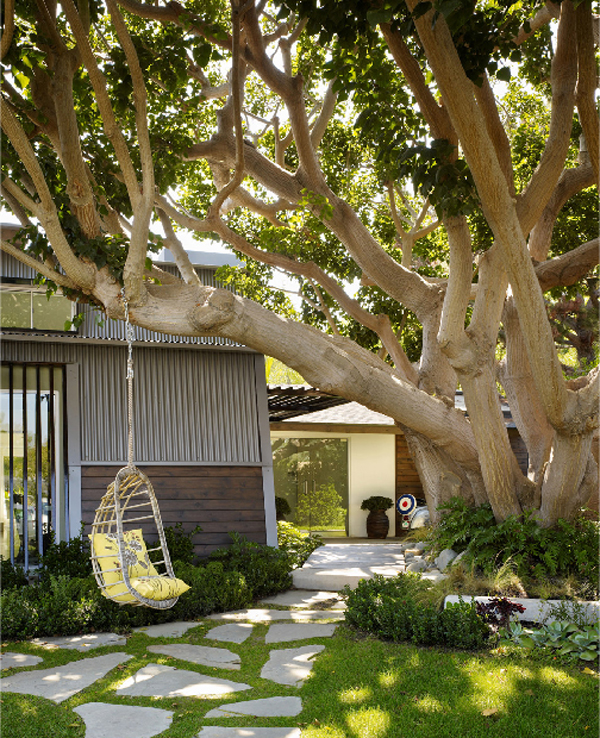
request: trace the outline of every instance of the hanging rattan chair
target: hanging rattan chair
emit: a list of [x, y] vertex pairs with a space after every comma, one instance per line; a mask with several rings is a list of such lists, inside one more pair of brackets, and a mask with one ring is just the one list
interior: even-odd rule
[[[90, 537], [92, 566], [96, 580], [104, 596], [120, 604], [141, 605], [158, 609], [168, 609], [177, 602], [179, 595], [189, 589], [188, 585], [175, 577], [168, 550], [157, 500], [150, 479], [133, 464], [133, 392], [132, 329], [129, 321], [128, 304], [123, 291], [129, 352], [127, 370], [128, 396], [128, 464], [119, 471], [103, 497], [96, 512]], [[159, 540], [156, 547], [147, 550], [144, 535], [150, 540]], [[151, 562], [149, 553], [160, 552], [155, 561]]]

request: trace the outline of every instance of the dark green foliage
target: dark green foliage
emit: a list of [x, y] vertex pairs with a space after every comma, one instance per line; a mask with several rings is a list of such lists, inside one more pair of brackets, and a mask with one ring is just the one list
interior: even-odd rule
[[[75, 577], [53, 574], [60, 569], [54, 557], [55, 549], [43, 576], [36, 584], [20, 586], [23, 582], [14, 571], [6, 575], [13, 578], [13, 586], [4, 588], [0, 596], [0, 631], [3, 640], [19, 640], [38, 636], [65, 635], [94, 631], [127, 632], [136, 627], [178, 620], [193, 620], [214, 612], [244, 608], [260, 597], [289, 588], [291, 581], [289, 573], [294, 565], [294, 556], [282, 550], [249, 542], [240, 536], [232, 533], [233, 543], [231, 549], [221, 549], [213, 560], [194, 566], [189, 559], [193, 557], [189, 544], [196, 530], [186, 533], [176, 526], [169, 535], [176, 555], [173, 565], [175, 575], [190, 585], [191, 589], [184, 593], [172, 609], [159, 610], [143, 607], [121, 606], [103, 596], [93, 576]], [[76, 551], [80, 544], [74, 543], [68, 551]], [[3, 561], [3, 570], [9, 568]]]
[[311, 536], [302, 532], [294, 525], [286, 521], [279, 521], [277, 525], [279, 548], [287, 554], [292, 564], [295, 568], [301, 567], [313, 551], [324, 544], [318, 537]]
[[410, 641], [419, 645], [443, 645], [461, 649], [481, 649], [489, 639], [490, 631], [484, 620], [478, 614], [474, 603], [459, 602], [440, 611], [436, 607], [419, 602], [419, 595], [432, 586], [415, 575], [406, 574], [391, 578], [376, 575], [372, 580], [361, 580], [354, 591], [347, 587], [342, 591], [347, 601], [346, 624], [391, 641]]
[[372, 496], [362, 501], [361, 505], [361, 509], [370, 511], [377, 510], [387, 510], [393, 506], [393, 502], [390, 498], [382, 496]]
[[[168, 526], [164, 528], [164, 532], [167, 546], [170, 556], [172, 562], [179, 561], [184, 563], [193, 564], [196, 558], [194, 551], [194, 544], [192, 540], [193, 536], [202, 531], [202, 527], [199, 524], [190, 530], [185, 530], [182, 523], [178, 523], [174, 526]], [[155, 551], [150, 554], [151, 560], [156, 561], [161, 558], [161, 551]], [[149, 547], [159, 545], [155, 541]]]
[[533, 513], [527, 513], [519, 518], [512, 516], [497, 525], [490, 506], [486, 505], [476, 508], [469, 507], [461, 498], [454, 498], [441, 508], [446, 512], [432, 533], [432, 544], [436, 552], [450, 547], [457, 552], [467, 551], [468, 560], [488, 573], [510, 560], [514, 565], [519, 576], [541, 578], [573, 575], [593, 591], [597, 591], [599, 571], [598, 556], [598, 524], [583, 517], [571, 521], [559, 520], [556, 526], [551, 528], [540, 528], [536, 522]]
[[27, 584], [28, 580], [21, 567], [13, 565], [10, 560], [0, 557], [0, 589], [5, 590], [21, 587]]
[[275, 499], [276, 515], [277, 521], [285, 520], [285, 516], [291, 513], [291, 508], [286, 498], [280, 496], [276, 496]]
[[79, 535], [67, 541], [56, 542], [54, 532], [50, 532], [50, 543], [46, 546], [45, 551], [41, 559], [41, 565], [40, 574], [43, 579], [65, 576], [73, 578], [85, 578], [92, 574], [89, 539], [83, 535], [83, 525]]
[[288, 589], [291, 585], [290, 571], [292, 567], [290, 558], [285, 551], [249, 541], [238, 533], [230, 532], [232, 543], [228, 548], [219, 549], [211, 554], [210, 559], [222, 562], [225, 570], [236, 571], [244, 575], [246, 582], [254, 597], [258, 598]]

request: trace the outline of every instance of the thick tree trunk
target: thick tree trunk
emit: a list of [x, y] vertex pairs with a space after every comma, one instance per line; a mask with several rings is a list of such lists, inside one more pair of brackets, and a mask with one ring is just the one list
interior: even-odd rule
[[542, 502], [539, 513], [540, 522], [545, 528], [555, 524], [559, 518], [569, 519], [575, 515], [578, 508], [582, 507], [589, 499], [593, 485], [597, 485], [598, 477], [598, 467], [591, 453], [593, 432], [583, 435], [568, 435], [557, 433], [555, 438], [550, 461], [546, 467], [542, 489]]
[[462, 497], [469, 504], [481, 505], [486, 501], [486, 496], [483, 482], [477, 473], [468, 474], [446, 453], [427, 438], [406, 427], [401, 426], [405, 436], [422, 484], [432, 523], [437, 523], [441, 516], [438, 508], [454, 497]]

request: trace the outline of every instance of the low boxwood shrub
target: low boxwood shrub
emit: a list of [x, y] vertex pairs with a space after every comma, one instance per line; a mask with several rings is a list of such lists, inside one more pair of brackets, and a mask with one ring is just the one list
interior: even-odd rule
[[346, 586], [342, 592], [347, 603], [346, 624], [385, 639], [396, 641], [409, 641], [421, 645], [442, 645], [460, 649], [472, 650], [484, 647], [491, 633], [483, 618], [478, 615], [475, 604], [461, 601], [442, 610], [420, 599], [431, 585], [416, 575], [409, 573], [390, 578], [376, 575], [371, 580], [361, 580], [354, 590]]
[[[214, 612], [244, 608], [260, 597], [289, 588], [291, 581], [292, 558], [284, 551], [250, 542], [234, 534], [232, 548], [219, 550], [216, 556], [197, 565], [192, 564], [193, 551], [186, 543], [196, 531], [185, 532], [175, 527], [174, 534], [177, 540], [173, 565], [176, 576], [189, 584], [191, 589], [184, 593], [172, 609], [160, 610], [143, 607], [121, 606], [103, 597], [93, 576], [69, 576], [61, 571], [79, 571], [84, 545], [81, 538], [64, 545], [54, 544], [38, 581], [30, 585], [17, 568], [2, 564], [12, 585], [7, 587], [5, 581], [0, 597], [0, 631], [3, 640], [16, 640], [42, 636], [67, 635], [95, 631], [127, 632], [136, 627], [177, 620], [193, 620]], [[59, 560], [59, 552], [66, 551], [64, 569]]]
[[22, 568], [17, 565], [13, 565], [10, 559], [5, 559], [0, 556], [0, 585], [2, 590], [6, 590], [15, 588], [19, 588], [28, 584], [28, 580]]
[[212, 561], [221, 561], [225, 570], [240, 572], [244, 576], [246, 583], [254, 598], [259, 598], [289, 589], [292, 583], [290, 573], [293, 567], [292, 559], [285, 551], [268, 546], [249, 541], [243, 536], [235, 532], [230, 532], [232, 543], [229, 547], [218, 549], [209, 555]]
[[278, 521], [277, 526], [278, 544], [280, 549], [288, 554], [292, 564], [296, 568], [302, 567], [312, 552], [324, 544], [320, 538], [306, 534], [294, 525], [286, 521]]
[[79, 534], [67, 541], [56, 542], [53, 530], [48, 535], [49, 541], [41, 558], [39, 574], [42, 579], [47, 579], [54, 577], [86, 578], [92, 574], [92, 566], [90, 558], [90, 545], [88, 537], [83, 535], [83, 524]]

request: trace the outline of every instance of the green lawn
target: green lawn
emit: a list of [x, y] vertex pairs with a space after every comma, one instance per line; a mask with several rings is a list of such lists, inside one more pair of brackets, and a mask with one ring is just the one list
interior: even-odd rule
[[[87, 656], [123, 650], [135, 657], [104, 679], [58, 706], [43, 699], [3, 693], [1, 735], [12, 738], [84, 738], [84, 723], [72, 709], [85, 702], [94, 701], [161, 707], [175, 712], [173, 723], [165, 738], [194, 738], [202, 725], [271, 726], [302, 726], [302, 738], [580, 738], [598, 735], [598, 676], [573, 668], [525, 659], [499, 657], [483, 652], [477, 654], [418, 648], [411, 645], [387, 643], [360, 636], [340, 625], [333, 638], [265, 646], [266, 625], [256, 625], [251, 638], [242, 645], [222, 644], [241, 655], [242, 669], [234, 672], [207, 668], [146, 652], [147, 645], [165, 642], [201, 643], [203, 634], [214, 622], [202, 624], [180, 639], [150, 639], [140, 633], [128, 639], [127, 646], [98, 649]], [[251, 684], [254, 688], [237, 696], [239, 700], [298, 694], [303, 699], [303, 712], [296, 718], [203, 720], [203, 715], [212, 707], [237, 699], [233, 697], [201, 700], [192, 698], [164, 699], [117, 697], [113, 691], [121, 681], [149, 662], [163, 663]], [[299, 691], [263, 680], [258, 676], [271, 648], [288, 647], [321, 642], [327, 649], [318, 657], [311, 677]], [[34, 653], [44, 657], [43, 669], [83, 657], [76, 652], [44, 651], [29, 644], [4, 644], [3, 649]]]

